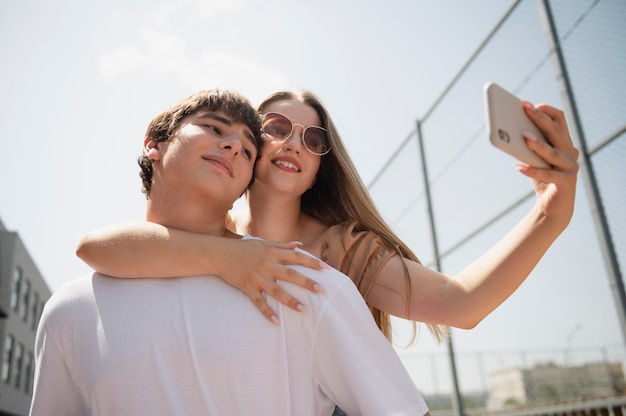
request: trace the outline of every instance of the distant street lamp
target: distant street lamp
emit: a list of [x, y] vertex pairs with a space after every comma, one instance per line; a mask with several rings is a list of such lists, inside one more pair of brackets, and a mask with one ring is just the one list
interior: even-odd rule
[[566, 345], [564, 353], [565, 366], [565, 370], [568, 374], [569, 394], [572, 398], [576, 398], [578, 395], [578, 390], [577, 381], [575, 381], [570, 370], [570, 366], [572, 350], [572, 342], [574, 334], [582, 328], [582, 324], [578, 323], [571, 329], [567, 336], [566, 341]]
[[572, 343], [573, 338], [574, 334], [582, 328], [582, 324], [581, 323], [577, 323], [569, 332], [566, 339], [565, 358], [565, 362], [566, 366], [569, 366], [569, 362], [571, 357]]

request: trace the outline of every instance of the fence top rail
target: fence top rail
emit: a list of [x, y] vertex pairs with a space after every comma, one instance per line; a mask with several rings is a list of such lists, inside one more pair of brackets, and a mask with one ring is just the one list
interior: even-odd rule
[[571, 414], [594, 409], [604, 409], [621, 407], [626, 409], [626, 396], [618, 396], [616, 397], [609, 397], [600, 399], [584, 400], [559, 404], [540, 406], [517, 410], [490, 412], [491, 415], [508, 416], [533, 416], [544, 415], [567, 414]]

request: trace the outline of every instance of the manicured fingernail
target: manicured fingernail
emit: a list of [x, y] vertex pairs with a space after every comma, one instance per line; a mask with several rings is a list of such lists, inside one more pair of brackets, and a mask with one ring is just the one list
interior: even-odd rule
[[302, 242], [298, 241], [293, 241], [291, 243], [299, 245], [297, 246], [302, 246], [303, 244]]
[[516, 163], [517, 164], [513, 164], [513, 165], [516, 169], [522, 173], [528, 172], [529, 168], [529, 166], [524, 164], [520, 164]]
[[316, 283], [316, 284], [313, 285], [313, 289], [318, 293], [323, 293], [325, 292], [322, 286]]
[[331, 269], [331, 267], [329, 265], [322, 261], [319, 262], [322, 269]]
[[307, 310], [305, 306], [301, 304], [298, 304], [296, 307], [298, 311], [302, 312], [306, 312]]
[[536, 111], [536, 107], [531, 103], [527, 101], [523, 101], [522, 104], [526, 109], [532, 112], [534, 112]]
[[537, 138], [533, 133], [529, 132], [525, 132], [521, 135], [527, 139], [531, 141], [536, 142], [539, 140]]
[[274, 315], [272, 315], [271, 318], [270, 318], [273, 323], [277, 325], [280, 325], [280, 322], [278, 318]]

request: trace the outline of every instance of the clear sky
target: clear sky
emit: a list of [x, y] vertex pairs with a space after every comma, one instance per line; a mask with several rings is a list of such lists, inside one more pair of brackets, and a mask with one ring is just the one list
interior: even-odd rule
[[[322, 0], [314, 2], [279, 0], [153, 1], [5, 0], [0, 3], [0, 120], [2, 124], [0, 176], [0, 217], [8, 229], [18, 232], [52, 290], [89, 270], [74, 255], [77, 242], [87, 230], [121, 220], [143, 217], [145, 206], [136, 163], [147, 124], [155, 114], [173, 102], [197, 90], [220, 86], [238, 90], [256, 104], [273, 91], [302, 87], [315, 92], [328, 107], [365, 182], [369, 182], [487, 34], [513, 2], [497, 0], [454, 1], [450, 0], [346, 1]], [[522, 295], [509, 300], [491, 330], [476, 329], [472, 338], [462, 334], [461, 349], [536, 347], [543, 344], [522, 342], [510, 320], [524, 310], [534, 319], [542, 320], [527, 309], [529, 298]], [[594, 326], [573, 321], [555, 323], [556, 335], [546, 344], [551, 347], [580, 338]], [[423, 336], [414, 351], [442, 351]], [[565, 254], [570, 247], [556, 248], [554, 256]], [[527, 294], [540, 288], [534, 284], [523, 287]], [[594, 256], [590, 267], [602, 267]], [[597, 345], [590, 333], [587, 344]], [[401, 193], [403, 180], [395, 182]]]

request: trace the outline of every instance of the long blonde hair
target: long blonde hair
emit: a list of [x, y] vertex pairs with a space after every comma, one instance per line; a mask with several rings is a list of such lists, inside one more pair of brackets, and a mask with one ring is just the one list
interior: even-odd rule
[[[314, 186], [302, 195], [301, 210], [330, 227], [348, 221], [356, 221], [356, 231], [371, 231], [378, 235], [389, 248], [396, 251], [402, 257], [420, 263], [418, 257], [399, 238], [381, 216], [347, 152], [333, 121], [319, 98], [309, 91], [297, 90], [276, 92], [264, 100], [258, 107], [259, 112], [263, 113], [265, 108], [272, 103], [285, 100], [296, 100], [313, 108], [317, 113], [321, 121], [321, 127], [326, 128], [331, 152], [321, 157], [321, 162]], [[375, 307], [368, 305], [379, 328], [388, 339], [392, 341], [392, 328], [389, 314]], [[439, 342], [447, 336], [447, 327], [431, 324], [425, 324]], [[405, 301], [408, 315], [411, 281], [405, 264], [404, 271], [407, 297]], [[413, 333], [409, 344], [415, 340], [417, 326], [412, 321]]]

